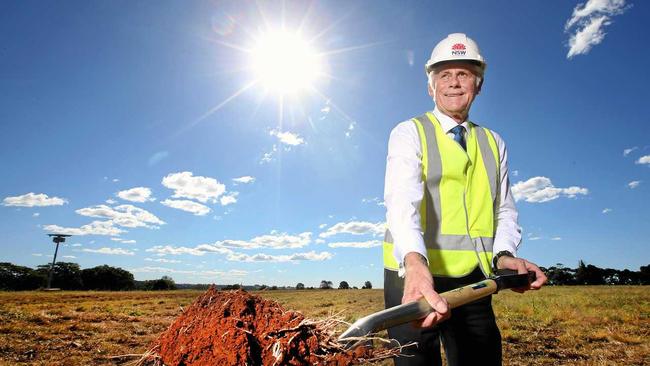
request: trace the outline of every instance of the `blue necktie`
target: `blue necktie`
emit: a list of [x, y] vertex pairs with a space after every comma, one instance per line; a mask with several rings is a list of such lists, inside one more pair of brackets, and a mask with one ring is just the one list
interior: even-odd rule
[[464, 128], [462, 125], [458, 125], [456, 126], [450, 130], [454, 135], [454, 140], [459, 143], [464, 150], [466, 150], [466, 146], [465, 141], [463, 135]]

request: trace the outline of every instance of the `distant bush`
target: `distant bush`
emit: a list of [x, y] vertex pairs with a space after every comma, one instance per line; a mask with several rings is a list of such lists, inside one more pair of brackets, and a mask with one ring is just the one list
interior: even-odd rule
[[176, 285], [174, 281], [171, 277], [167, 276], [163, 276], [161, 279], [145, 281], [144, 285], [144, 289], [147, 290], [159, 291], [162, 290], [176, 290]]
[[222, 286], [222, 290], [235, 290], [242, 289], [242, 286], [239, 284], [234, 284], [232, 285], [227, 285], [223, 287]]

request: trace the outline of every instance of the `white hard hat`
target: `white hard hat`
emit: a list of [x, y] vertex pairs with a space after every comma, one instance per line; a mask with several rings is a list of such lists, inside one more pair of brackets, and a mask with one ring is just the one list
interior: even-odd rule
[[425, 65], [425, 72], [428, 74], [434, 66], [441, 63], [451, 61], [468, 61], [477, 65], [481, 68], [481, 72], [484, 72], [486, 65], [485, 61], [476, 42], [463, 33], [452, 33], [437, 44], [433, 50], [430, 58]]

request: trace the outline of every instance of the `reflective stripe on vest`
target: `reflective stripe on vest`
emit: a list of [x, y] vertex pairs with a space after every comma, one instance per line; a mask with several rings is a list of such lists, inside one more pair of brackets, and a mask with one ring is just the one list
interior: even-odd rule
[[[456, 142], [448, 137], [432, 113], [413, 119], [420, 138], [422, 154], [423, 179], [426, 183], [424, 198], [420, 206], [421, 224], [431, 272], [436, 276], [461, 277], [470, 273], [479, 265], [486, 275], [491, 275], [492, 248], [495, 229], [495, 215], [499, 188], [499, 155], [495, 140], [491, 132], [470, 122], [466, 137], [467, 152]], [[386, 269], [398, 270], [398, 264], [393, 254], [393, 240], [391, 234], [387, 229], [384, 240], [384, 265]]]

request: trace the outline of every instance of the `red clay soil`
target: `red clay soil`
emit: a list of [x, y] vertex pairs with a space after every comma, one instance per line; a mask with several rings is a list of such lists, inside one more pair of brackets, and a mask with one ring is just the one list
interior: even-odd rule
[[331, 332], [314, 322], [306, 321], [301, 313], [283, 310], [278, 303], [241, 291], [219, 291], [211, 287], [183, 312], [168, 329], [157, 339], [155, 351], [165, 366], [265, 365], [337, 365], [344, 366], [365, 362], [373, 358], [371, 348], [359, 347], [353, 352], [344, 351], [336, 341]]

